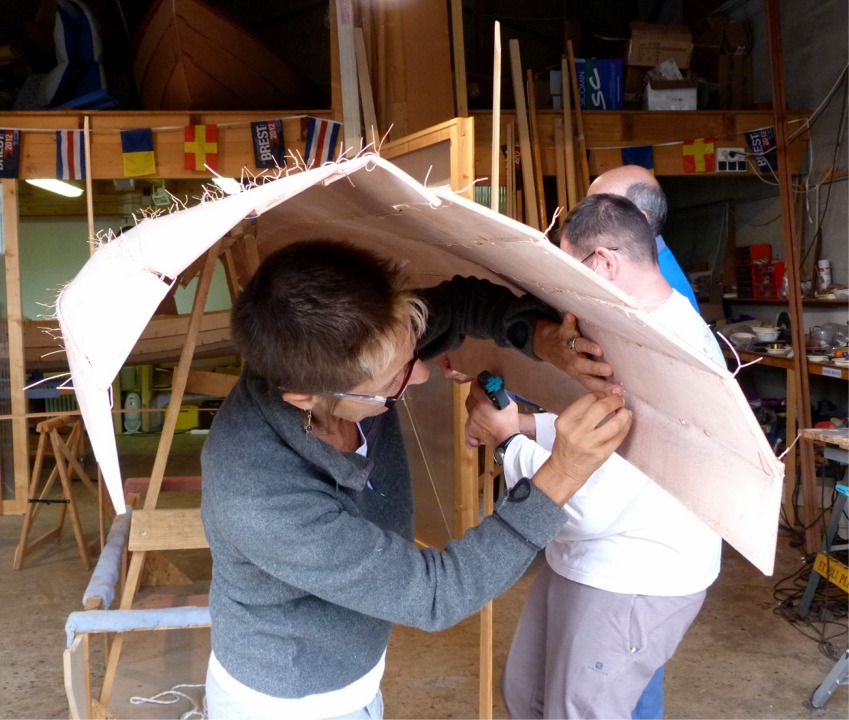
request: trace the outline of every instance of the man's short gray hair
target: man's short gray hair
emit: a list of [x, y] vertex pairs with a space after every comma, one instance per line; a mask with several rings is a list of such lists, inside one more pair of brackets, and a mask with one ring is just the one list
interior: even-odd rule
[[660, 234], [665, 224], [668, 210], [666, 196], [661, 188], [647, 182], [635, 182], [626, 189], [625, 196], [647, 215], [650, 227], [656, 236]]

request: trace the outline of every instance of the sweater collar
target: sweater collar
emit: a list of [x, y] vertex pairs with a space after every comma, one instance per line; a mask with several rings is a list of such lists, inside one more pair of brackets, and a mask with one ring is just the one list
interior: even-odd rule
[[[243, 371], [241, 381], [266, 420], [285, 444], [289, 446], [299, 457], [315, 466], [339, 485], [357, 491], [362, 491], [366, 486], [372, 466], [371, 460], [356, 453], [341, 452], [327, 443], [307, 433], [304, 428], [302, 412], [297, 408], [283, 401], [279, 394], [269, 387], [269, 383], [246, 367]], [[365, 418], [360, 424], [364, 433], [367, 437], [377, 417]]]

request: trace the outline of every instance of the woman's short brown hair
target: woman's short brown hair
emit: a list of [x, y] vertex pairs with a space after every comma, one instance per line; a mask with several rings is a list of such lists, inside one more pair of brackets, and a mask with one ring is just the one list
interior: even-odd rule
[[345, 391], [378, 376], [396, 357], [398, 331], [408, 330], [413, 341], [422, 335], [426, 320], [426, 307], [419, 297], [406, 288], [406, 278], [394, 263], [372, 252], [342, 241], [319, 239], [298, 242], [275, 251], [264, 260], [234, 304], [231, 322], [233, 340], [249, 368], [276, 386], [298, 392]]

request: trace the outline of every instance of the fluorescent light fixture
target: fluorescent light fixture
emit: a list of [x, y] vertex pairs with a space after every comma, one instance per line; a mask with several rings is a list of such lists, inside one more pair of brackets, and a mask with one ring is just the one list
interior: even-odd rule
[[26, 182], [37, 187], [68, 197], [79, 197], [85, 191], [81, 188], [64, 181], [56, 179], [27, 179]]
[[232, 178], [220, 177], [212, 177], [212, 182], [228, 195], [234, 195], [243, 191], [242, 185], [236, 180]]

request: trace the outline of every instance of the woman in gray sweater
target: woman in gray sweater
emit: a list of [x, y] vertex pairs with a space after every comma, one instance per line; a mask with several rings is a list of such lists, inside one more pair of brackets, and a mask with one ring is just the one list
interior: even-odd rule
[[404, 278], [392, 264], [370, 252], [336, 241], [316, 240], [287, 246], [266, 259], [237, 301], [233, 311], [233, 336], [246, 362], [241, 378], [218, 412], [202, 454], [203, 485], [202, 516], [214, 560], [211, 591], [212, 651], [207, 678], [207, 701], [210, 718], [382, 718], [381, 677], [393, 622], [430, 630], [444, 629], [472, 614], [519, 579], [537, 553], [567, 521], [562, 506], [622, 441], [631, 423], [620, 397], [608, 392], [589, 393], [561, 414], [551, 460], [498, 504], [495, 513], [440, 552], [415, 546], [411, 480], [395, 404], [407, 385], [425, 382], [428, 372], [422, 362], [460, 345], [466, 336], [487, 338], [535, 357], [555, 360], [574, 374], [599, 371], [599, 366], [565, 347], [568, 339], [552, 311], [530, 296], [519, 297], [487, 281], [459, 278], [427, 290], [412, 292], [404, 288]]

